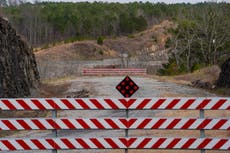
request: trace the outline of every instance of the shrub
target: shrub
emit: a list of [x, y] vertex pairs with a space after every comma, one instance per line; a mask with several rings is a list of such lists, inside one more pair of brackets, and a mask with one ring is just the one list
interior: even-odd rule
[[170, 48], [171, 47], [173, 42], [172, 42], [171, 38], [169, 38], [166, 40], [165, 47], [166, 48]]
[[176, 75], [181, 74], [186, 72], [186, 68], [184, 64], [177, 65], [176, 61], [175, 60], [175, 59], [170, 58], [168, 63], [166, 64], [161, 65], [163, 66], [162, 68], [158, 70], [158, 74], [161, 75]]
[[103, 40], [105, 39], [101, 36], [100, 35], [97, 39], [97, 44], [102, 45], [103, 45]]

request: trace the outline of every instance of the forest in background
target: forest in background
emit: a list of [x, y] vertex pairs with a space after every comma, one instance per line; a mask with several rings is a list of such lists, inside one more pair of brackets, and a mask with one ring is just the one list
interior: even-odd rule
[[122, 35], [126, 35], [132, 33], [142, 31], [148, 28], [148, 26], [155, 24], [164, 19], [176, 16], [179, 5], [171, 6], [161, 3], [157, 4], [147, 3], [130, 3], [126, 4], [114, 3], [106, 3], [98, 2], [90, 3], [86, 2], [72, 3], [60, 3], [48, 2], [36, 3], [34, 4], [21, 2], [20, 5], [12, 5], [7, 6], [2, 9], [3, 14], [8, 18], [20, 34], [24, 36], [29, 42], [31, 44], [36, 47], [45, 44], [72, 38], [75, 39], [93, 39], [102, 36], [110, 36], [114, 37]]
[[86, 2], [72, 3], [56, 2], [36, 2], [33, 4], [23, 1], [13, 0], [0, 0], [1, 9], [1, 13], [11, 22], [18, 32], [21, 35], [34, 47], [39, 47], [61, 41], [72, 41], [90, 39], [95, 39], [105, 37], [115, 38], [120, 36], [127, 35], [142, 31], [164, 20], [170, 20], [179, 26], [175, 29], [167, 31], [173, 35], [167, 42], [165, 47], [171, 49], [171, 57], [168, 64], [165, 64], [160, 73], [165, 75], [178, 74], [184, 72], [190, 72], [204, 66], [218, 64], [222, 63], [226, 58], [230, 56], [230, 3], [218, 3], [210, 2], [194, 4], [176, 4], [152, 3], [148, 2], [144, 3], [140, 2], [129, 3], [125, 4], [96, 2], [92, 3]]

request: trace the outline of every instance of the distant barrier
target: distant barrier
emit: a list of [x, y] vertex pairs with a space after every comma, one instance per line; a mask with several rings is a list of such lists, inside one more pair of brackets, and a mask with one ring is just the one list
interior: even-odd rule
[[120, 69], [116, 68], [112, 69], [114, 68], [83, 68], [82, 71], [82, 75], [88, 76], [107, 75], [115, 76], [117, 75], [121, 76], [119, 75], [146, 75], [147, 71], [147, 69], [143, 69], [131, 68]]
[[[0, 99], [0, 110], [5, 111], [12, 111], [19, 110], [23, 111], [28, 110], [49, 110], [53, 111], [53, 118], [0, 118], [0, 131], [15, 130], [52, 130], [55, 136], [51, 138], [29, 138], [25, 139], [9, 138], [0, 138], [0, 151], [25, 150], [45, 150], [82, 149], [126, 149], [126, 151], [129, 149], [175, 149], [202, 150], [203, 153], [206, 150], [230, 150], [230, 138], [211, 138], [205, 137], [204, 130], [230, 130], [230, 118], [204, 118], [204, 110], [217, 110], [230, 111], [230, 98], [141, 98], [123, 99], [81, 98], [74, 99], [72, 98], [50, 98], [40, 99], [33, 98], [29, 99]], [[158, 118], [142, 117], [140, 118], [127, 116], [122, 118], [77, 118], [73, 119], [63, 118], [56, 118], [56, 110], [126, 110], [128, 113], [128, 110], [200, 110], [200, 118]], [[129, 137], [128, 134], [124, 137], [113, 138], [107, 137], [76, 138], [60, 137], [62, 138], [56, 137], [56, 130], [78, 130], [103, 130], [116, 130], [114, 129], [131, 130], [139, 129], [146, 130], [154, 129], [167, 130], [200, 130], [200, 137], [196, 138], [192, 137], [188, 138], [177, 137], [173, 138], [161, 137], [148, 137], [144, 136], [140, 137]]]

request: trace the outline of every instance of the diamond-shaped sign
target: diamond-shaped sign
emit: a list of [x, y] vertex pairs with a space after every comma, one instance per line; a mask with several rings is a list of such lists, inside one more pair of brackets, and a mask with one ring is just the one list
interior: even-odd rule
[[130, 97], [139, 89], [138, 85], [136, 85], [136, 83], [128, 76], [126, 76], [116, 87], [116, 88], [125, 98], [129, 98]]

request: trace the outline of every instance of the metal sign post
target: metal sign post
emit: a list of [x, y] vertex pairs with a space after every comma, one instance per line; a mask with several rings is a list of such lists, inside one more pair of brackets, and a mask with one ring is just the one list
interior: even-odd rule
[[[204, 111], [202, 108], [199, 112], [200, 112], [200, 118], [203, 119], [204, 119], [205, 116]], [[205, 138], [205, 130], [201, 129], [200, 132], [200, 138]], [[205, 153], [205, 150], [201, 150], [201, 153]]]
[[[137, 84], [128, 76], [126, 76], [116, 87], [117, 90], [126, 98], [128, 98], [132, 96], [139, 88]], [[125, 131], [125, 137], [128, 138], [129, 136], [129, 132], [127, 128]], [[130, 118], [129, 117], [129, 109], [126, 109], [126, 119]], [[125, 153], [128, 153], [128, 149], [125, 149]]]
[[[52, 118], [55, 119], [57, 118], [57, 110], [52, 110]], [[57, 130], [55, 129], [53, 130], [52, 131], [53, 138], [57, 138]], [[57, 150], [55, 149], [51, 151], [53, 152], [51, 153], [57, 153]]]

